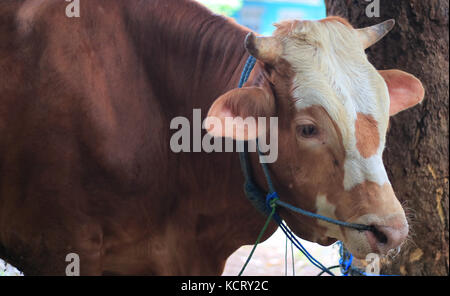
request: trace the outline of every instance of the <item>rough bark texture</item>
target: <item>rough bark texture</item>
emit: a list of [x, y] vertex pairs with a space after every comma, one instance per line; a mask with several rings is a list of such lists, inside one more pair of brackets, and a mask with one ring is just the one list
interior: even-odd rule
[[374, 1], [356, 0], [326, 0], [328, 15], [337, 15], [347, 18], [354, 27], [364, 27], [392, 18], [396, 20], [396, 26], [382, 41], [367, 50], [370, 61], [379, 69], [397, 68], [415, 75], [422, 81], [426, 91], [425, 100], [421, 105], [401, 113], [392, 118], [384, 159], [390, 178], [399, 200], [403, 203], [410, 218], [411, 238], [396, 257], [384, 260], [382, 272], [389, 274], [416, 275], [447, 275], [449, 270], [449, 251], [448, 247], [449, 225], [448, 139], [449, 131], [449, 97], [448, 82], [449, 78], [448, 53], [449, 40], [448, 29], [448, 0], [380, 0], [380, 17], [369, 18], [366, 14], [366, 8]]

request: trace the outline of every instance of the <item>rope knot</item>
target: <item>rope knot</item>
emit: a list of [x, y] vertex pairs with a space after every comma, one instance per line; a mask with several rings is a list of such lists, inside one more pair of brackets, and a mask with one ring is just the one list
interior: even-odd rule
[[278, 196], [277, 192], [274, 192], [267, 194], [266, 199], [266, 207], [271, 210], [275, 208], [276, 206], [276, 201], [279, 200], [279, 196]]

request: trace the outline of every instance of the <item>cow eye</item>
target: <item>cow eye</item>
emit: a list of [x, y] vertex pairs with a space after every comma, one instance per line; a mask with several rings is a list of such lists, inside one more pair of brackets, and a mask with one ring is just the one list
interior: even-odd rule
[[302, 137], [305, 138], [309, 138], [313, 137], [317, 135], [318, 131], [315, 125], [309, 124], [307, 125], [301, 125], [297, 127], [298, 134]]

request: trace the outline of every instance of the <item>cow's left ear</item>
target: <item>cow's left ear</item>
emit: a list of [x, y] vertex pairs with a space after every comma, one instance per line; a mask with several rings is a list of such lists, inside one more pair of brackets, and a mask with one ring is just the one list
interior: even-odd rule
[[393, 70], [383, 70], [379, 71], [379, 72], [386, 82], [389, 90], [390, 100], [390, 110], [389, 114], [392, 116], [398, 113], [414, 106], [421, 102], [423, 100], [425, 92], [423, 87], [421, 81], [414, 76], [408, 73], [395, 69]]
[[267, 91], [262, 87], [246, 87], [231, 90], [221, 96], [214, 102], [209, 111], [204, 123], [205, 127], [209, 134], [215, 137], [228, 137], [237, 140], [253, 140], [266, 130], [258, 130], [258, 118], [263, 117], [267, 118], [271, 116], [275, 113], [275, 107], [274, 98], [271, 92]]

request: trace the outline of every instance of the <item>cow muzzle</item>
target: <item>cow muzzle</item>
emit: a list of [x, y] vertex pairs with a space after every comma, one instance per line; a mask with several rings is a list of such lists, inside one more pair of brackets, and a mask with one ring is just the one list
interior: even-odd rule
[[381, 255], [386, 255], [392, 250], [399, 249], [408, 236], [409, 228], [404, 212], [400, 214], [390, 215], [389, 217], [381, 218], [377, 215], [369, 214], [359, 218], [356, 223], [366, 224], [371, 226], [373, 230], [360, 232], [353, 230], [347, 230], [344, 242], [350, 252], [354, 254], [358, 258], [364, 259], [367, 254], [374, 253]]
[[372, 225], [374, 230], [365, 232], [366, 238], [373, 253], [383, 254], [387, 254], [391, 250], [399, 248], [406, 239], [408, 235], [409, 229], [408, 223], [406, 221], [403, 217], [398, 217], [388, 223], [384, 224], [378, 224]]

